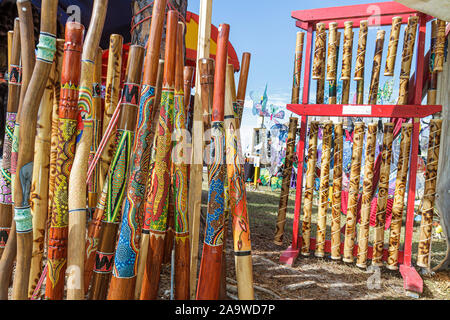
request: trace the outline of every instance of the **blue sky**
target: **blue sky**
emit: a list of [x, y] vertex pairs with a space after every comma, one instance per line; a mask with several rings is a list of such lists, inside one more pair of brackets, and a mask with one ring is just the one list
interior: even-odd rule
[[[252, 54], [247, 89], [246, 106], [251, 107], [250, 92], [254, 92], [258, 96], [262, 95], [266, 82], [268, 87], [269, 104], [284, 106], [290, 102], [291, 96], [293, 64], [296, 34], [300, 29], [295, 26], [295, 21], [291, 16], [291, 11], [377, 2], [377, 0], [323, 0], [319, 1], [289, 0], [213, 0], [212, 23], [217, 26], [222, 23], [228, 23], [230, 27], [230, 40], [240, 60], [243, 52], [247, 51]], [[369, 86], [376, 31], [380, 27], [370, 27], [369, 32], [366, 59], [366, 92]], [[252, 115], [250, 108], [246, 108], [244, 114], [242, 125], [244, 130], [249, 130], [256, 125], [257, 117]], [[382, 65], [383, 71], [389, 38], [390, 26], [383, 27], [386, 31]], [[189, 0], [188, 5], [188, 10], [197, 13], [199, 12], [199, 0]], [[398, 75], [401, 64], [397, 61], [393, 96], [397, 97], [398, 85]], [[311, 81], [310, 102], [315, 103], [315, 81]], [[355, 28], [353, 60], [355, 59], [358, 39], [358, 28]], [[351, 81], [350, 103], [356, 88], [355, 81]], [[400, 35], [400, 44], [402, 44], [404, 26], [403, 24]], [[285, 122], [292, 113], [286, 111]], [[401, 45], [399, 45], [397, 54], [401, 57]], [[382, 75], [380, 81], [381, 86], [386, 79]], [[244, 150], [248, 143], [243, 141]], [[235, 74], [236, 82], [239, 74]], [[303, 70], [301, 85], [303, 85]], [[339, 56], [342, 57], [342, 50]], [[429, 41], [427, 36], [427, 46]], [[244, 134], [240, 136], [248, 136]]]

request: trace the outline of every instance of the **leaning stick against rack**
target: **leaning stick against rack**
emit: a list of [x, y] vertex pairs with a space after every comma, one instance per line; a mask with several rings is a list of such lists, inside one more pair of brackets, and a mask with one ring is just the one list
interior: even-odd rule
[[395, 187], [394, 200], [392, 208], [392, 218], [390, 228], [389, 246], [387, 264], [386, 268], [393, 270], [398, 270], [398, 254], [400, 243], [400, 237], [404, 204], [404, 197], [406, 189], [408, 169], [409, 169], [409, 158], [411, 142], [411, 138], [413, 127], [413, 123], [404, 123], [402, 126], [400, 148], [397, 169], [396, 183]]
[[430, 254], [432, 227], [436, 189], [437, 174], [439, 158], [440, 145], [442, 121], [441, 119], [432, 119], [430, 122], [430, 129], [428, 149], [427, 160], [427, 164], [425, 176], [425, 185], [422, 208], [422, 218], [420, 228], [420, 237], [418, 251], [417, 265], [423, 268], [430, 269]]
[[386, 63], [384, 74], [386, 76], [394, 76], [394, 69], [396, 60], [399, 37], [402, 21], [402, 17], [393, 17], [392, 22], [391, 31], [389, 41], [387, 54]]
[[375, 52], [373, 62], [371, 81], [370, 85], [369, 94], [369, 99], [368, 104], [377, 104], [377, 100], [379, 84], [379, 79], [381, 66], [381, 62], [384, 43], [385, 34], [385, 30], [378, 30], [377, 35], [375, 48]]
[[302, 233], [302, 241], [301, 254], [304, 256], [310, 256], [310, 245], [311, 223], [312, 210], [315, 174], [315, 169], [317, 158], [317, 144], [319, 121], [312, 121], [309, 125], [309, 141], [306, 176], [305, 189], [303, 212]]
[[366, 142], [365, 162], [364, 171], [364, 175], [362, 195], [362, 201], [358, 240], [358, 249], [356, 265], [361, 268], [366, 268], [366, 263], [368, 254], [369, 232], [370, 213], [372, 196], [373, 182], [376, 141], [377, 130], [378, 124], [374, 122], [368, 125], [368, 130]]
[[365, 126], [364, 122], [356, 122], [355, 124], [353, 145], [352, 154], [350, 174], [349, 185], [348, 201], [345, 232], [344, 248], [343, 261], [349, 263], [353, 263], [354, 236], [355, 236], [357, 217], [357, 206], [359, 193], [361, 165]]
[[394, 124], [389, 122], [390, 123], [384, 123], [384, 134], [383, 138], [382, 161], [380, 171], [380, 178], [378, 188], [377, 208], [376, 215], [376, 224], [374, 228], [373, 250], [372, 266], [383, 266], [382, 258], [384, 242], [385, 217], [386, 213], [388, 195], [390, 168], [392, 153], [392, 145]]
[[355, 69], [354, 78], [357, 82], [357, 87], [356, 104], [364, 104], [364, 80], [365, 60], [367, 39], [368, 29], [368, 21], [363, 19], [360, 23], [359, 37], [357, 54], [356, 61]]

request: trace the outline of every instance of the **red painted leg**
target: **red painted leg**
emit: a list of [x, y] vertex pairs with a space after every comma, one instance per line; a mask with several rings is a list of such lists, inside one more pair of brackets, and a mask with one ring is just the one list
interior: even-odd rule
[[290, 246], [284, 251], [283, 251], [280, 257], [280, 263], [283, 264], [290, 266], [292, 266], [299, 254], [299, 249], [294, 249], [292, 248], [294, 247]]
[[414, 267], [403, 264], [401, 265], [400, 266], [400, 272], [404, 281], [404, 288], [405, 290], [414, 292], [420, 294], [423, 292], [423, 281], [422, 279]]

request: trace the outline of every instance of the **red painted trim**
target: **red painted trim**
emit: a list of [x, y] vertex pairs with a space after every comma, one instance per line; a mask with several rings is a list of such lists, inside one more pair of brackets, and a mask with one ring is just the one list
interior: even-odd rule
[[[326, 104], [288, 104], [287, 109], [299, 115], [314, 116], [334, 116], [357, 117], [367, 117], [390, 118], [422, 118], [441, 111], [443, 106], [439, 105], [418, 105], [420, 104], [412, 105], [361, 105], [361, 107], [367, 106], [371, 106], [371, 113], [365, 114], [343, 114], [343, 105], [341, 104], [330, 105]], [[423, 77], [421, 73], [419, 77]]]

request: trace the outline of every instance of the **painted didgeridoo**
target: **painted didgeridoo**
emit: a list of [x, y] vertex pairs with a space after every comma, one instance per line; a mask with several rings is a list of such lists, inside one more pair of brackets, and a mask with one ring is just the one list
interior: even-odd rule
[[[340, 44], [341, 32], [336, 32], [336, 35], [334, 44], [330, 43], [329, 44], [329, 50], [331, 50], [335, 51], [335, 59], [336, 63], [331, 66], [334, 66], [334, 73], [337, 74], [337, 67], [339, 59], [339, 50]], [[337, 80], [329, 80], [329, 93], [328, 104], [336, 104], [337, 96]], [[327, 68], [328, 72], [329, 71], [331, 70]]]
[[384, 74], [386, 76], [394, 76], [394, 69], [396, 60], [399, 37], [402, 21], [402, 17], [392, 17], [392, 23], [389, 41]]
[[331, 260], [341, 260], [341, 254], [340, 248], [341, 240], [340, 232], [341, 228], [341, 206], [343, 162], [343, 134], [344, 134], [342, 121], [338, 123], [334, 124], [334, 153], [333, 157], [334, 163], [333, 169], [332, 200], [332, 205], [331, 209], [332, 214], [331, 229]]
[[360, 177], [362, 154], [364, 139], [364, 132], [365, 126], [364, 122], [355, 122], [354, 136], [352, 152], [351, 165], [349, 183], [348, 200], [346, 222], [345, 232], [343, 262], [352, 263], [354, 259], [353, 258], [354, 240], [356, 228], [357, 216], [357, 208], [360, 183]]
[[[102, 136], [104, 136], [113, 114], [119, 102], [122, 61], [122, 57], [123, 37], [118, 34], [112, 34], [110, 37], [108, 62], [105, 92], [105, 105], [102, 124]], [[99, 185], [103, 186], [107, 177], [110, 164], [114, 153], [115, 131], [114, 129], [111, 135], [103, 150], [97, 167], [99, 172]]]
[[303, 209], [302, 234], [302, 241], [301, 254], [304, 256], [310, 256], [310, 246], [311, 224], [312, 209], [313, 199], [314, 183], [315, 179], [315, 169], [317, 158], [317, 145], [318, 131], [319, 121], [311, 121], [309, 125], [309, 141], [307, 161], [306, 179], [305, 186], [304, 204]]
[[366, 142], [365, 162], [364, 171], [364, 178], [363, 183], [361, 213], [358, 237], [358, 248], [356, 265], [361, 268], [366, 268], [367, 257], [368, 255], [369, 233], [370, 213], [372, 197], [373, 183], [374, 167], [377, 131], [378, 125], [377, 123], [370, 123], [368, 126], [368, 130]]
[[438, 168], [442, 122], [442, 119], [432, 119], [430, 122], [430, 129], [428, 149], [427, 160], [427, 164], [425, 176], [425, 185], [422, 208], [422, 218], [420, 228], [420, 234], [418, 250], [417, 265], [420, 267], [430, 269], [430, 253], [432, 228], [436, 190], [437, 172]]
[[209, 170], [209, 182], [208, 207], [207, 212], [205, 237], [199, 274], [197, 292], [197, 300], [214, 300], [218, 298], [220, 282], [223, 246], [224, 210], [224, 192], [225, 166], [224, 162], [225, 158], [224, 104], [228, 38], [230, 29], [228, 24], [221, 24], [219, 27], [218, 44], [216, 59], [216, 64], [214, 82], [214, 91], [212, 115], [211, 152], [211, 164]]
[[315, 256], [318, 257], [324, 257], [325, 253], [326, 220], [328, 208], [329, 183], [330, 177], [329, 178], [331, 157], [331, 148], [333, 125], [332, 121], [325, 121], [323, 124], [322, 151], [319, 192], [318, 214], [317, 221], [316, 241]]
[[323, 79], [323, 71], [325, 67], [324, 61], [326, 50], [325, 46], [326, 38], [326, 28], [325, 23], [316, 23], [316, 36], [315, 43], [314, 56], [312, 74], [312, 79], [317, 80]]
[[146, 182], [148, 175], [150, 148], [149, 132], [151, 124], [151, 117], [155, 101], [155, 90], [157, 78], [159, 55], [165, 14], [166, 0], [155, 0], [153, 8], [147, 52], [144, 62], [144, 73], [142, 83], [139, 108], [131, 159], [131, 164], [127, 187], [127, 195], [122, 208], [122, 219], [114, 261], [113, 272], [108, 293], [108, 300], [132, 300], [135, 292], [136, 272], [136, 261], [139, 251], [138, 244], [142, 219], [140, 215], [142, 202], [144, 201]]
[[[154, 135], [154, 130], [153, 126], [157, 126], [157, 122], [155, 122], [155, 118], [159, 121], [159, 114], [160, 108], [162, 87], [164, 71], [164, 59], [159, 60], [158, 70], [156, 90], [155, 97], [154, 110], [158, 110], [152, 117], [152, 128], [149, 136], [153, 136], [153, 142], [150, 159], [150, 164], [148, 170], [148, 176], [146, 188], [145, 199], [147, 198], [149, 190], [149, 186], [151, 181], [151, 177], [153, 173], [154, 164], [155, 156], [155, 151], [156, 147]], [[149, 238], [147, 233], [141, 233], [139, 247], [139, 255], [137, 261], [137, 270], [135, 290], [135, 300], [139, 300], [142, 286], [142, 281], [146, 264], [149, 244]]]
[[11, 227], [12, 219], [13, 205], [11, 191], [11, 151], [13, 134], [20, 96], [21, 84], [20, 48], [20, 30], [19, 19], [15, 18], [13, 36], [11, 46], [7, 48], [11, 52], [10, 56], [8, 72], [8, 98], [6, 114], [5, 131], [3, 146], [2, 164], [0, 170], [0, 184], [1, 188], [0, 193], [0, 257], [1, 257], [9, 236]]
[[414, 51], [415, 42], [417, 30], [418, 16], [412, 16], [408, 18], [408, 24], [405, 29], [405, 33], [403, 49], [402, 56], [400, 76], [399, 95], [398, 99], [397, 104], [402, 105], [407, 105], [408, 101], [410, 72], [412, 59]]
[[52, 205], [51, 220], [48, 235], [48, 244], [47, 263], [48, 271], [45, 290], [45, 299], [58, 300], [63, 299], [64, 293], [64, 283], [67, 253], [68, 227], [68, 182], [70, 171], [72, 167], [75, 150], [75, 143], [78, 113], [78, 95], [81, 70], [81, 56], [84, 32], [84, 28], [81, 24], [73, 22], [66, 23], [63, 62], [61, 74], [61, 85], [58, 124], [58, 140], [54, 196]]
[[183, 50], [177, 47], [177, 34], [183, 31], [180, 23], [181, 28], [178, 27], [178, 16], [176, 11], [170, 10], [167, 14], [167, 20], [164, 73], [161, 103], [156, 141], [157, 147], [155, 151], [155, 162], [152, 176], [150, 182], [148, 195], [145, 205], [145, 215], [144, 224], [142, 229], [143, 235], [148, 233], [149, 243], [146, 265], [143, 278], [140, 299], [143, 300], [153, 300], [157, 298], [162, 260], [164, 252], [164, 242], [167, 229], [167, 220], [169, 205], [169, 195], [171, 183], [171, 163], [172, 141], [174, 98], [175, 72], [175, 62], [176, 50]]
[[446, 36], [445, 35], [446, 25], [446, 21], [441, 20], [437, 19], [437, 32], [436, 37], [435, 58], [434, 66], [433, 70], [434, 72], [443, 71], [445, 45], [445, 43]]
[[[189, 102], [190, 96], [190, 83], [186, 83], [186, 80], [191, 80], [193, 75], [194, 68], [187, 69], [184, 67], [183, 56], [183, 34], [178, 28], [177, 39], [176, 64], [175, 71], [175, 92], [174, 115], [174, 138], [172, 155], [173, 171], [172, 180], [174, 204], [175, 250], [175, 300], [189, 300], [190, 294], [190, 248], [188, 215], [187, 211], [188, 205], [188, 200], [187, 196], [188, 188], [188, 159], [186, 135], [186, 112], [185, 101]], [[189, 90], [188, 97], [183, 90]]]
[[32, 232], [32, 220], [30, 204], [30, 193], [33, 165], [35, 136], [39, 106], [53, 62], [56, 49], [56, 14], [58, 2], [57, 0], [42, 1], [41, 14], [41, 24], [39, 42], [37, 46], [36, 59], [36, 64], [26, 93], [23, 100], [23, 105], [20, 110], [19, 123], [20, 130], [19, 134], [18, 145], [19, 145], [16, 169], [14, 196], [14, 219], [16, 223], [17, 241], [17, 252], [16, 271], [13, 284], [13, 299], [28, 299], [28, 286], [32, 248], [33, 235]]
[[437, 77], [438, 72], [434, 71], [434, 67], [436, 59], [436, 51], [437, 29], [438, 28], [437, 21], [439, 20], [433, 20], [431, 23], [431, 37], [430, 52], [429, 69], [430, 77], [428, 89], [427, 94], [427, 105], [436, 105], [437, 85], [437, 81], [438, 75]]
[[400, 149], [397, 167], [397, 172], [394, 196], [394, 200], [392, 208], [392, 218], [390, 228], [389, 246], [387, 263], [386, 267], [391, 270], [398, 270], [398, 254], [400, 243], [400, 238], [402, 222], [402, 218], [404, 205], [404, 197], [406, 190], [407, 177], [409, 168], [409, 158], [413, 125], [412, 123], [402, 123]]
[[286, 221], [287, 203], [288, 205], [290, 184], [291, 179], [295, 145], [295, 141], [297, 130], [298, 118], [294, 117], [290, 117], [289, 122], [289, 130], [288, 137], [286, 141], [286, 153], [285, 162], [283, 168], [283, 177], [281, 190], [279, 204], [277, 220], [274, 241], [275, 244], [281, 246], [283, 243], [284, 229]]
[[344, 80], [350, 80], [351, 70], [352, 57], [353, 37], [353, 33], [352, 29], [353, 23], [352, 21], [346, 21], [344, 24], [344, 36], [342, 64], [342, 70], [341, 79]]
[[58, 65], [61, 65], [62, 55], [64, 47], [64, 42], [58, 40], [56, 43], [56, 52], [53, 64], [41, 102], [38, 114], [36, 138], [35, 143], [33, 173], [30, 197], [33, 229], [33, 243], [28, 290], [28, 297], [31, 298], [42, 273], [43, 265], [44, 246], [48, 213], [48, 188], [49, 170], [50, 154], [52, 115], [52, 111], [54, 104], [55, 94], [54, 85], [60, 85], [61, 69], [58, 69]]
[[389, 182], [390, 168], [392, 153], [392, 147], [394, 123], [384, 123], [383, 149], [382, 150], [382, 161], [380, 169], [380, 178], [378, 186], [377, 211], [376, 214], [376, 224], [374, 228], [373, 245], [373, 251], [372, 266], [383, 266], [382, 257], [384, 244], [384, 240], [385, 218], [387, 205]]
[[229, 189], [229, 208], [232, 219], [232, 228], [234, 248], [236, 276], [238, 287], [238, 297], [242, 300], [254, 300], [253, 279], [253, 274], [251, 250], [250, 228], [247, 207], [245, 183], [243, 174], [242, 155], [239, 132], [236, 128], [236, 118], [240, 116], [235, 107], [236, 103], [236, 95], [233, 70], [233, 66], [228, 64], [227, 75], [227, 88], [233, 104], [225, 104], [225, 117], [227, 176]]
[[[93, 75], [92, 96], [93, 120], [93, 136], [88, 163], [88, 169], [97, 151], [102, 135], [102, 131], [101, 127], [103, 115], [102, 112], [102, 100], [101, 96], [102, 76], [102, 49], [99, 47], [96, 54], [94, 71]], [[89, 216], [92, 217], [98, 202], [98, 197], [101, 193], [100, 189], [102, 186], [99, 181], [99, 166], [97, 165], [94, 169], [90, 180], [88, 183], [88, 200]]]
[[237, 112], [236, 123], [236, 129], [240, 129], [243, 112], [245, 98], [249, 71], [251, 56], [250, 52], [244, 52], [242, 56], [241, 63], [241, 69], [239, 79], [237, 94], [236, 99], [236, 108]]
[[337, 22], [330, 22], [329, 25], [328, 47], [326, 80], [331, 81], [336, 80], [337, 68], [337, 62], [336, 55], [338, 54], [339, 42], [337, 38], [338, 31], [337, 30]]
[[67, 286], [67, 300], [77, 300], [84, 299], [84, 283], [83, 279], [84, 273], [84, 248], [82, 244], [85, 242], [86, 232], [87, 196], [87, 169], [93, 134], [93, 107], [92, 103], [93, 95], [93, 76], [95, 69], [95, 61], [106, 16], [108, 4], [108, 0], [96, 0], [93, 4], [92, 14], [90, 23], [83, 47], [80, 83], [80, 88], [78, 100], [78, 108], [81, 118], [81, 126], [80, 131], [77, 135], [77, 141], [75, 154], [72, 169], [70, 173], [69, 183], [68, 210], [69, 214], [68, 229]]
[[364, 80], [365, 60], [367, 39], [368, 29], [368, 22], [369, 21], [365, 20], [360, 21], [359, 36], [358, 45], [355, 68], [354, 77], [357, 83], [357, 87], [356, 104], [364, 104]]
[[385, 35], [385, 30], [378, 30], [377, 33], [375, 49], [372, 71], [370, 87], [369, 92], [369, 99], [368, 104], [377, 104], [377, 99], [379, 84], [379, 79], [381, 67], [381, 62], [383, 50]]
[[92, 286], [90, 292], [90, 299], [95, 300], [105, 300], [107, 296], [107, 290], [111, 274], [118, 229], [121, 219], [121, 211], [127, 185], [126, 185], [130, 164], [131, 151], [134, 138], [134, 129], [135, 131], [143, 59], [145, 50], [142, 46], [132, 45], [129, 52], [125, 80], [122, 95], [121, 108], [119, 117], [114, 145], [115, 149], [105, 182], [107, 186], [107, 191], [105, 207], [95, 260], [95, 266], [93, 272]]

